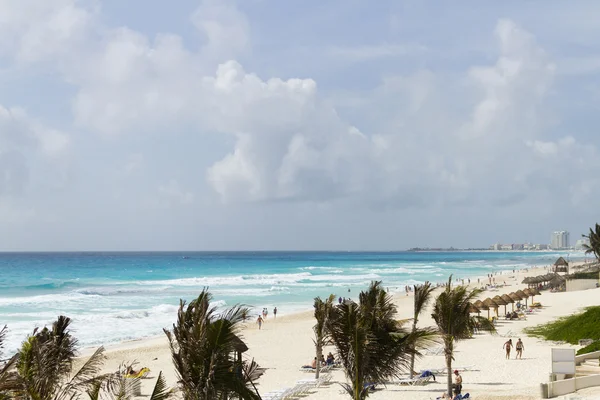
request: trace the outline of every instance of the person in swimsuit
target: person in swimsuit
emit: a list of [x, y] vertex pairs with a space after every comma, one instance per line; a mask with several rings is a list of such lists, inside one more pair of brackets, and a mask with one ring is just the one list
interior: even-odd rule
[[504, 343], [503, 347], [506, 351], [506, 359], [509, 359], [510, 357], [511, 348], [513, 347], [512, 340], [513, 339], [509, 339], [508, 341]]
[[276, 319], [277, 311], [277, 307], [274, 307], [273, 313], [274, 317], [274, 319]]
[[522, 353], [524, 349], [524, 345], [520, 338], [519, 338], [516, 344], [516, 358], [522, 359]]
[[259, 328], [260, 331], [262, 326], [263, 321], [262, 317], [259, 315], [257, 319], [257, 323]]
[[455, 394], [461, 394], [462, 390], [462, 376], [460, 375], [458, 370], [454, 370], [455, 379], [454, 390]]

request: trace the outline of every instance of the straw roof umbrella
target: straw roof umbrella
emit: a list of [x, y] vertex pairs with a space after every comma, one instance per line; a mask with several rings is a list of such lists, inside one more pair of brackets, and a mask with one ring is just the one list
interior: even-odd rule
[[[483, 301], [483, 304], [489, 307], [490, 308], [494, 308], [496, 312], [497, 316], [498, 314], [498, 308], [499, 308], [498, 304], [494, 302], [491, 298], [488, 298]], [[489, 317], [489, 308], [488, 310], [488, 319]]]
[[527, 278], [523, 279], [522, 283], [525, 284], [529, 284], [527, 285], [534, 283], [536, 283], [534, 277], [525, 277]]
[[516, 293], [514, 292], [513, 292], [508, 295], [508, 296], [512, 298], [513, 300], [518, 301], [522, 299], [522, 297]]
[[528, 297], [530, 297], [521, 290], [519, 290], [515, 293], [518, 294], [523, 299], [526, 301], [526, 307], [527, 305]]
[[506, 306], [508, 303], [498, 295], [492, 299], [495, 303], [499, 305], [499, 306], [502, 305], [505, 307], [505, 315], [506, 313]]
[[511, 298], [508, 294], [504, 294], [501, 296], [504, 301], [508, 304], [510, 303], [512, 307], [512, 311], [514, 311], [514, 304], [515, 300]]
[[480, 313], [480, 309], [473, 304], [470, 304], [469, 307], [469, 313], [475, 313], [479, 314]]

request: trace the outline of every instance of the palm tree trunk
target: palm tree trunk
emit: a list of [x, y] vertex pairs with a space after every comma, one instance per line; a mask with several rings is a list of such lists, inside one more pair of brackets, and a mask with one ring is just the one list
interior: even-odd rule
[[[414, 353], [415, 349], [413, 346], [413, 354], [411, 354], [410, 373], [410, 378], [412, 379], [414, 375], [413, 373], [414, 371], [415, 358], [415, 354]], [[412, 329], [412, 333], [414, 334], [416, 330], [416, 321], [415, 319], [413, 325]]]
[[317, 352], [316, 357], [317, 355], [316, 370], [315, 379], [319, 379], [320, 373], [320, 363], [322, 352], [322, 346], [323, 345], [319, 344], [317, 346]]
[[447, 377], [447, 390], [448, 394], [452, 399], [452, 358], [453, 354], [452, 337], [445, 337], [445, 355], [446, 359]]

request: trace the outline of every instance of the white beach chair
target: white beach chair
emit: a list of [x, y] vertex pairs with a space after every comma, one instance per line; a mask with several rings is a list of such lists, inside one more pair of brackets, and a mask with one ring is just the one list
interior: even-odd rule
[[442, 346], [439, 346], [424, 350], [423, 353], [425, 355], [431, 355], [436, 356], [442, 354], [444, 350], [444, 347]]
[[417, 386], [424, 385], [430, 381], [431, 377], [427, 376], [429, 377], [422, 377], [408, 378], [397, 380], [390, 383], [401, 385]]

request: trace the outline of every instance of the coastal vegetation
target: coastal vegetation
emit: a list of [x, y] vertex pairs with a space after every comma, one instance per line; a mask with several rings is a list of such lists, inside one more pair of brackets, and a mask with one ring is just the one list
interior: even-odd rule
[[333, 313], [335, 295], [331, 294], [327, 299], [323, 300], [319, 297], [314, 299], [314, 316], [316, 320], [316, 323], [313, 328], [315, 335], [314, 341], [316, 349], [316, 358], [318, 361], [316, 364], [316, 373], [315, 378], [318, 379], [320, 374], [321, 365], [320, 361], [323, 355], [323, 347], [330, 343], [329, 326]]
[[[415, 333], [417, 329], [417, 325], [419, 317], [424, 309], [426, 308], [429, 302], [431, 295], [435, 288], [431, 284], [428, 280], [422, 285], [414, 285], [413, 288], [414, 296], [413, 319], [412, 332]], [[416, 353], [411, 354], [410, 373], [410, 378], [413, 378], [414, 374], [414, 369], [415, 359]]]
[[[73, 400], [80, 399], [84, 396], [90, 400], [107, 399], [117, 399], [127, 400], [133, 397], [132, 385], [137, 382], [138, 378], [124, 379], [123, 370], [110, 374], [99, 374], [105, 359], [103, 346], [99, 348], [75, 371], [74, 367], [78, 346], [77, 339], [72, 336], [69, 330], [71, 319], [60, 315], [50, 328], [37, 329], [25, 339], [20, 349], [0, 370], [0, 400]], [[173, 392], [167, 386], [160, 373], [149, 400], [167, 400]], [[0, 333], [0, 348], [4, 340], [5, 327]]]
[[586, 254], [593, 254], [600, 262], [600, 224], [596, 223], [594, 228], [590, 228], [588, 235], [581, 235], [589, 240], [589, 244], [584, 244], [583, 246], [586, 251]]
[[[176, 322], [171, 330], [164, 330], [169, 342], [173, 361], [178, 377], [178, 386], [184, 400], [208, 400], [236, 398], [248, 400], [259, 400], [260, 396], [253, 382], [260, 376], [261, 371], [253, 360], [249, 363], [241, 360], [241, 353], [248, 349], [239, 336], [240, 325], [248, 311], [246, 307], [239, 305], [217, 312], [217, 308], [210, 305], [212, 296], [205, 288], [197, 298], [186, 306], [186, 302], [181, 300]], [[231, 354], [238, 354], [236, 359]]]
[[567, 316], [545, 324], [539, 325], [525, 329], [525, 332], [529, 335], [543, 338], [547, 340], [566, 342], [572, 344], [577, 345], [581, 339], [594, 339], [593, 343], [579, 350], [577, 354], [583, 354], [594, 351], [600, 350], [600, 331], [597, 326], [600, 326], [600, 306], [593, 306], [585, 309], [583, 313]]
[[418, 350], [432, 339], [432, 330], [417, 329], [413, 333], [404, 328], [406, 321], [400, 321], [396, 319], [397, 310], [390, 295], [381, 287], [381, 282], [375, 281], [364, 291], [359, 294], [358, 302], [346, 301], [334, 307], [329, 327], [329, 335], [336, 348], [342, 366], [349, 383], [341, 384], [353, 400], [361, 400], [367, 397], [371, 388], [378, 384], [382, 384], [409, 370], [412, 354], [419, 354]]
[[438, 328], [438, 333], [441, 337], [443, 341], [447, 372], [447, 393], [452, 399], [452, 365], [455, 342], [469, 338], [478, 330], [483, 330], [495, 333], [495, 328], [491, 321], [483, 317], [477, 316], [471, 316], [469, 311], [470, 306], [481, 291], [477, 289], [471, 290], [464, 286], [460, 286], [452, 287], [452, 277], [451, 275], [444, 291], [438, 295], [435, 301], [432, 316]]

